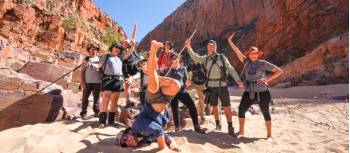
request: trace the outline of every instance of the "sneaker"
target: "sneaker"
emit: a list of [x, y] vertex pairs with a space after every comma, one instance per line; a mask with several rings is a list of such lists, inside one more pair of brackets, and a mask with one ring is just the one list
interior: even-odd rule
[[215, 129], [218, 131], [221, 131], [221, 127], [222, 128], [220, 124], [217, 124]]
[[100, 127], [101, 129], [106, 127], [106, 124], [100, 123], [99, 125], [99, 129]]
[[234, 129], [232, 126], [229, 126], [228, 129], [228, 134], [232, 136], [235, 136]]
[[195, 132], [203, 134], [206, 134], [206, 129], [203, 129], [198, 125], [194, 127]]

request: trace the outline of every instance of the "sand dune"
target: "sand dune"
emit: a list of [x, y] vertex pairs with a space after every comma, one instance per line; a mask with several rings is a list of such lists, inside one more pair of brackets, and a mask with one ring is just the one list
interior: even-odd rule
[[[287, 99], [275, 99], [275, 104], [272, 108], [273, 134], [273, 139], [265, 139], [266, 135], [264, 121], [262, 115], [253, 113], [247, 113], [246, 130], [246, 137], [238, 139], [230, 136], [226, 134], [227, 131], [225, 121], [223, 121], [223, 131], [214, 131], [214, 121], [212, 116], [206, 116], [209, 120], [205, 127], [211, 130], [209, 133], [204, 135], [195, 133], [189, 126], [179, 133], [171, 133], [182, 147], [182, 152], [201, 153], [214, 153], [212, 152], [224, 153], [326, 153], [330, 152], [345, 153], [349, 152], [348, 102], [344, 101], [324, 100], [311, 100]], [[115, 134], [124, 128], [122, 126], [116, 127], [108, 127], [104, 129], [97, 128], [97, 118], [91, 117], [85, 121], [80, 119], [69, 121], [60, 121], [52, 123], [29, 125], [5, 130], [0, 132], [0, 152], [27, 153], [91, 153], [101, 152], [106, 153], [151, 152], [156, 152], [158, 148], [156, 144], [140, 148], [121, 148], [115, 145]], [[232, 97], [233, 107], [237, 107], [238, 103], [239, 97]], [[234, 126], [237, 132], [238, 130], [237, 116], [234, 116]], [[162, 152], [170, 152], [168, 149]], [[253, 110], [257, 109], [255, 105]]]

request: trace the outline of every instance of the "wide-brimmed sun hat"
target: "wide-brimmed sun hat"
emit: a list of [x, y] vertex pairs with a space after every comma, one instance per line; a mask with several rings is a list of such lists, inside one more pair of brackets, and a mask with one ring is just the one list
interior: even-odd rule
[[259, 58], [263, 56], [263, 52], [259, 50], [258, 49], [257, 47], [253, 46], [251, 48], [250, 46], [248, 50], [244, 52], [244, 55], [248, 57], [250, 53], [257, 53], [259, 57]]

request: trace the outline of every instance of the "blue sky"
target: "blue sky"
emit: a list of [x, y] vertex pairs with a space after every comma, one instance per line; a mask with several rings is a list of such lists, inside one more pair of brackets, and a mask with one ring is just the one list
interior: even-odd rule
[[139, 42], [146, 34], [152, 30], [159, 24], [179, 6], [186, 0], [94, 0], [94, 3], [102, 10], [106, 13], [122, 27], [129, 38], [131, 34], [133, 29], [133, 22], [135, 17], [137, 22], [138, 27], [137, 31], [136, 40]]

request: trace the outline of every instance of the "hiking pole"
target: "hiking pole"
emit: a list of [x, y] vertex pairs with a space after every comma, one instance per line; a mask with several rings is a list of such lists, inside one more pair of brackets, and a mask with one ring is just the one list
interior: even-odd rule
[[[189, 40], [191, 40], [195, 34], [197, 30], [195, 29], [191, 36], [190, 35]], [[178, 55], [181, 55], [184, 50], [185, 50], [186, 46], [184, 46], [181, 50]], [[168, 76], [172, 68], [173, 67], [170, 67], [165, 76], [165, 77]], [[181, 56], [177, 56], [177, 60], [179, 57]]]
[[218, 106], [219, 112], [218, 110], [219, 118], [219, 122], [221, 127], [222, 127], [222, 123], [221, 114], [222, 109], [221, 111], [221, 99], [219, 103], [218, 102]]
[[79, 65], [70, 71], [60, 77], [59, 78], [52, 82], [51, 83], [40, 90], [33, 95], [34, 96], [38, 94], [48, 87], [55, 83], [69, 74], [79, 68], [83, 65], [83, 63]]

